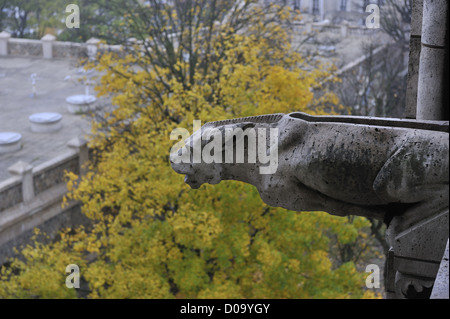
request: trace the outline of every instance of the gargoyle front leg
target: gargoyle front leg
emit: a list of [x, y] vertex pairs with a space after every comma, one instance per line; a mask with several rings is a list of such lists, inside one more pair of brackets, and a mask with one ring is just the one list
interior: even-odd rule
[[445, 145], [445, 141], [427, 140], [420, 140], [409, 138], [401, 146], [386, 162], [377, 175], [373, 184], [373, 188], [379, 198], [386, 203], [417, 203], [430, 200], [440, 200], [445, 193], [448, 201], [449, 169], [448, 164], [448, 137]]
[[304, 185], [301, 181], [294, 177], [290, 178], [282, 178], [275, 176], [271, 176], [258, 186], [258, 190], [263, 201], [270, 206], [281, 207], [295, 211], [323, 211], [336, 216], [344, 216], [355, 215], [375, 218], [383, 220], [385, 211], [379, 207], [361, 206], [348, 203], [332, 198], [321, 193]]

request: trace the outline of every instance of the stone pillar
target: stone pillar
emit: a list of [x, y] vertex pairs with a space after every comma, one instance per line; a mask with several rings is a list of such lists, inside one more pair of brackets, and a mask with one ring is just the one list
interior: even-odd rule
[[325, 11], [324, 4], [324, 0], [319, 0], [319, 4], [320, 16], [320, 20], [323, 21], [325, 17]]
[[[428, 298], [432, 290], [448, 237], [448, 222], [449, 217], [448, 202], [443, 198], [442, 202], [433, 203], [429, 208], [422, 208], [422, 220], [410, 221], [408, 215], [394, 216], [386, 232], [386, 237], [391, 249], [387, 256], [387, 295], [391, 298]], [[447, 30], [448, 0], [414, 0], [412, 8], [411, 36], [410, 41], [410, 55], [408, 67], [408, 78], [406, 104], [406, 117], [424, 120], [446, 120], [445, 112], [449, 109], [446, 100], [448, 89], [448, 70], [444, 70], [448, 64], [448, 40]], [[435, 213], [426, 217], [431, 210]]]
[[87, 54], [90, 60], [92, 60], [96, 58], [97, 53], [98, 49], [98, 45], [100, 42], [100, 40], [96, 38], [91, 38], [86, 42], [87, 46]]
[[[388, 255], [388, 263], [392, 261], [392, 269], [388, 269], [389, 276], [385, 279], [390, 280], [394, 279], [394, 291], [390, 298], [414, 298], [414, 296], [422, 298], [429, 298], [439, 267], [448, 237], [449, 213], [447, 207], [442, 207], [442, 210], [436, 214], [405, 227], [401, 224], [410, 224], [406, 215], [399, 218], [394, 218], [386, 231], [387, 239], [391, 246], [394, 254], [390, 256]], [[391, 283], [387, 288], [391, 287]], [[388, 293], [393, 292], [388, 290]]]
[[24, 203], [31, 201], [34, 197], [34, 188], [32, 171], [33, 167], [29, 164], [22, 161], [20, 161], [8, 168], [8, 171], [13, 175], [20, 176], [22, 180], [22, 197]]
[[448, 66], [446, 62], [446, 58], [448, 47], [446, 41], [448, 10], [448, 0], [423, 0], [422, 44], [420, 56], [417, 101], [417, 119], [432, 120], [444, 120], [448, 119], [448, 107], [446, 104], [448, 93]]
[[89, 150], [87, 145], [87, 141], [83, 138], [80, 137], [76, 137], [68, 142], [67, 146], [77, 151], [79, 155], [79, 173], [81, 176], [86, 174], [87, 170], [87, 169], [86, 165], [89, 159]]
[[0, 56], [7, 56], [8, 54], [8, 42], [11, 36], [8, 32], [4, 31], [0, 33]]
[[405, 118], [416, 119], [417, 99], [418, 82], [419, 70], [419, 64], [421, 48], [422, 21], [423, 5], [423, 0], [414, 0], [412, 4], [411, 29], [408, 67], [407, 90], [406, 95]]
[[50, 34], [46, 34], [45, 36], [41, 38], [41, 39], [43, 46], [43, 57], [46, 59], [52, 59], [53, 57], [53, 43], [56, 39], [56, 37]]
[[312, 32], [312, 24], [311, 22], [307, 22], [306, 25], [306, 33], [308, 33], [308, 34]]
[[128, 38], [126, 42], [127, 45], [132, 46], [137, 43], [137, 39], [134, 37], [130, 37], [132, 38]]
[[341, 25], [340, 28], [340, 34], [342, 38], [346, 38], [347, 36], [348, 26], [346, 25]]

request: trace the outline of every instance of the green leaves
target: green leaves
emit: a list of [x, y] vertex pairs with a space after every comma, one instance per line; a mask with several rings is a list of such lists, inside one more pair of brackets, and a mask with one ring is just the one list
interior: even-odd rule
[[[0, 282], [0, 297], [53, 296], [51, 289], [66, 290], [60, 296], [74, 297], [73, 292], [67, 293], [67, 288], [57, 287], [64, 263], [80, 262], [83, 266], [81, 276], [89, 285], [89, 298], [359, 298], [364, 296], [364, 282], [351, 259], [342, 264], [338, 258], [341, 246], [346, 245], [362, 251], [368, 224], [365, 220], [339, 218], [320, 212], [300, 213], [269, 207], [262, 202], [255, 187], [240, 182], [224, 181], [215, 186], [205, 185], [198, 190], [191, 190], [183, 181], [183, 176], [174, 173], [168, 161], [168, 153], [174, 142], [169, 139], [171, 130], [177, 126], [190, 128], [193, 119], [208, 121], [246, 115], [304, 110], [314, 113], [321, 112], [321, 103], [336, 98], [331, 94], [320, 101], [315, 101], [309, 87], [330, 74], [327, 69], [317, 68], [307, 72], [301, 71], [302, 57], [290, 49], [287, 35], [280, 26], [288, 16], [284, 11], [263, 11], [248, 5], [235, 10], [227, 25], [213, 24], [209, 38], [207, 30], [192, 27], [192, 39], [209, 39], [210, 43], [202, 42], [203, 61], [196, 63], [186, 62], [177, 54], [175, 63], [159, 60], [157, 51], [152, 51], [138, 56], [131, 54], [121, 57], [106, 52], [94, 66], [103, 74], [98, 89], [101, 94], [112, 94], [115, 108], [105, 121], [95, 123], [91, 145], [97, 155], [95, 164], [86, 176], [76, 183], [78, 176], [69, 176], [69, 198], [82, 202], [82, 211], [93, 222], [92, 230], [79, 229], [66, 234], [63, 241], [37, 247], [35, 255], [24, 251], [26, 261], [1, 272], [6, 280]], [[162, 23], [162, 34], [190, 16], [168, 15], [164, 7], [160, 7], [161, 18], [151, 20], [144, 14], [126, 19], [142, 19], [134, 27], [147, 23]], [[46, 269], [53, 286], [38, 286], [40, 269]], [[201, 12], [200, 1], [191, 1], [196, 4], [188, 25], [194, 25]], [[237, 33], [243, 28], [242, 21], [250, 34]], [[217, 8], [226, 7], [223, 1], [215, 1]], [[233, 25], [233, 18], [245, 18]], [[272, 20], [271, 24], [260, 23], [267, 18]], [[158, 41], [149, 41], [152, 50]], [[50, 262], [61, 260], [57, 267]], [[49, 258], [38, 257], [45, 252]]]

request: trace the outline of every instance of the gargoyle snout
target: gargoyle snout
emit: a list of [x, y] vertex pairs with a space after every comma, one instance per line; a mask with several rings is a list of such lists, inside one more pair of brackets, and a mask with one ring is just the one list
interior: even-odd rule
[[192, 164], [180, 162], [178, 156], [181, 155], [181, 149], [179, 152], [175, 152], [170, 154], [170, 162], [172, 167], [177, 173], [185, 175], [185, 179], [184, 180], [191, 188], [196, 189], [200, 187], [202, 183], [201, 182], [197, 180]]
[[177, 173], [182, 174], [192, 174], [193, 172], [193, 168], [191, 163], [182, 157], [183, 152], [183, 148], [173, 152], [169, 154], [169, 159], [171, 166]]

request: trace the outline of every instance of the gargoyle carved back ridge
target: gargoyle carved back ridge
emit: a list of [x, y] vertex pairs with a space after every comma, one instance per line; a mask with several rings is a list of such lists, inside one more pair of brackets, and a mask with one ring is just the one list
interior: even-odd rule
[[274, 113], [276, 114], [271, 114], [255, 116], [245, 117], [233, 119], [224, 120], [209, 122], [204, 125], [207, 127], [216, 127], [224, 125], [239, 123], [245, 122], [260, 123], [275, 123], [281, 120], [281, 118], [286, 114], [280, 113]]

